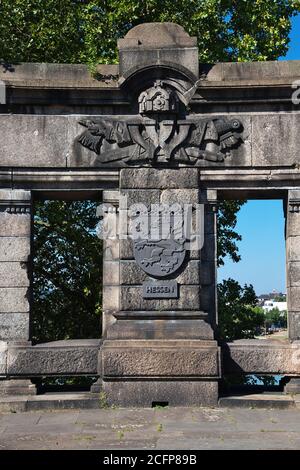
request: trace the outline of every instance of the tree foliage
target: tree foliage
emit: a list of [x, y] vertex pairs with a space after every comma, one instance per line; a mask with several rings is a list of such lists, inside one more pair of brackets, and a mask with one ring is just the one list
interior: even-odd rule
[[34, 265], [33, 294], [34, 298], [32, 314], [32, 341], [43, 342], [64, 339], [89, 338], [98, 338], [101, 333], [101, 295], [102, 273], [102, 241], [96, 236], [95, 231], [98, 220], [96, 216], [96, 202], [83, 201], [42, 201], [36, 203], [34, 222]]
[[285, 311], [281, 311], [276, 307], [272, 309], [271, 309], [265, 313], [265, 325], [267, 329], [270, 329], [272, 326], [286, 328], [287, 326], [287, 312]]
[[224, 200], [218, 204], [217, 232], [218, 234], [217, 242], [218, 262], [218, 266], [224, 265], [224, 259], [227, 255], [234, 262], [240, 261], [240, 257], [237, 242], [242, 240], [241, 235], [236, 232], [235, 228], [237, 221], [237, 213], [246, 201], [232, 200]]
[[257, 298], [252, 284], [241, 287], [238, 282], [230, 278], [229, 278], [218, 285], [218, 298], [219, 310], [221, 313], [219, 320], [219, 329], [220, 337], [226, 341], [230, 341], [243, 338], [253, 338], [258, 332], [260, 327], [264, 325], [265, 316], [262, 308], [257, 307]]
[[21, 61], [31, 62], [84, 63], [108, 63], [117, 62], [117, 40], [125, 35], [135, 25], [146, 22], [174, 22], [182, 25], [189, 34], [198, 38], [200, 61], [208, 63], [219, 61], [275, 60], [287, 52], [291, 24], [290, 19], [300, 8], [300, 0], [110, 0], [0, 0], [0, 50], [4, 61], [13, 63]]

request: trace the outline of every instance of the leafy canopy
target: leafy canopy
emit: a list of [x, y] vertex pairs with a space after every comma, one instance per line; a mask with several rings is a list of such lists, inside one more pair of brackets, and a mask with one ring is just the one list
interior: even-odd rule
[[254, 338], [255, 335], [264, 324], [265, 317], [263, 309], [257, 306], [257, 298], [252, 285], [241, 287], [237, 281], [229, 278], [218, 285], [218, 302], [219, 310], [221, 313], [219, 320], [219, 332], [222, 339], [230, 341], [242, 338]]
[[198, 39], [200, 61], [210, 63], [217, 61], [275, 60], [287, 52], [291, 25], [290, 18], [300, 10], [300, 0], [110, 0], [0, 0], [0, 49], [3, 61], [15, 63], [20, 61], [31, 62], [84, 63], [108, 63], [117, 62], [117, 40], [125, 35], [135, 25], [146, 22], [174, 22], [182, 25], [187, 32]]

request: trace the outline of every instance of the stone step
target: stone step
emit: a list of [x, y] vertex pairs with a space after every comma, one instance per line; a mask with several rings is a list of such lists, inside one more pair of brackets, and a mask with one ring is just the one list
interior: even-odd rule
[[73, 393], [67, 392], [65, 393], [46, 393], [41, 395], [29, 396], [20, 395], [10, 396], [0, 396], [0, 412], [20, 412], [25, 411], [46, 410], [69, 409], [99, 409], [101, 406], [99, 394], [92, 394], [88, 392], [79, 392]]
[[[219, 400], [219, 406], [226, 408], [234, 407], [251, 408], [281, 409], [292, 408], [296, 408], [296, 403], [293, 396], [287, 395], [279, 392], [274, 394], [268, 393], [255, 394], [241, 395], [237, 395], [222, 397]], [[299, 408], [300, 406], [300, 397], [299, 399]]]

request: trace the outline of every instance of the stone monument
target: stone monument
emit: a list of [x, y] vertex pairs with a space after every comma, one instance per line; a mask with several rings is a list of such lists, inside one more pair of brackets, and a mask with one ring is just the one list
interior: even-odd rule
[[[293, 378], [290, 387], [297, 389], [300, 375], [299, 346], [300, 335], [299, 270], [300, 251], [299, 236], [300, 179], [297, 135], [300, 125], [299, 110], [291, 98], [293, 81], [300, 76], [300, 62], [199, 65], [197, 43], [178, 25], [169, 22], [137, 25], [118, 43], [120, 65], [99, 65], [96, 77], [92, 77], [85, 66], [49, 64], [22, 64], [0, 75], [7, 88], [7, 102], [2, 108], [3, 143], [1, 148], [0, 193], [0, 391], [7, 395], [36, 393], [29, 379], [39, 376], [92, 375], [99, 378], [92, 388], [92, 394], [102, 392], [108, 403], [124, 406], [150, 406], [156, 403], [175, 405], [216, 405], [218, 401], [218, 385], [225, 372], [237, 373], [282, 374]], [[113, 222], [119, 228], [118, 237], [104, 237], [103, 314], [103, 332], [95, 332], [95, 340], [73, 340], [31, 345], [30, 328], [32, 262], [32, 201], [43, 198], [92, 198], [102, 192], [104, 227]], [[281, 344], [245, 340], [227, 344], [218, 342], [216, 280], [216, 212], [219, 199], [266, 198], [281, 198], [284, 202], [286, 217], [289, 341]], [[170, 221], [163, 236], [166, 214]], [[134, 236], [119, 236], [120, 230]], [[189, 217], [180, 217], [189, 209]]]

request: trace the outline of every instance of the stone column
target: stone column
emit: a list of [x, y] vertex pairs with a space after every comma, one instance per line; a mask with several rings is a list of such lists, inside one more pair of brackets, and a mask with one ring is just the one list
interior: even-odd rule
[[[6, 375], [5, 361], [3, 356], [9, 354], [9, 349], [29, 344], [30, 330], [30, 310], [31, 294], [30, 289], [31, 267], [31, 212], [32, 204], [30, 191], [14, 190], [0, 190], [0, 348], [2, 356], [0, 374]], [[35, 393], [35, 389], [28, 380], [2, 380], [0, 384], [0, 394]]]
[[[114, 316], [119, 310], [120, 282], [119, 269], [119, 239], [114, 237], [113, 232], [111, 235], [103, 238], [103, 294], [102, 292], [103, 302], [102, 337], [105, 338], [109, 327], [116, 321]], [[103, 191], [103, 205], [109, 209], [103, 215], [103, 229], [105, 232], [110, 230], [113, 231], [118, 228], [119, 191]]]
[[[132, 240], [120, 240], [119, 262], [120, 270], [119, 305], [115, 302], [117, 291], [110, 296], [110, 311], [115, 320], [107, 329], [101, 350], [102, 378], [102, 390], [106, 395], [108, 403], [124, 406], [150, 406], [154, 403], [167, 403], [171, 405], [216, 405], [218, 397], [218, 380], [220, 376], [219, 349], [214, 338], [214, 327], [216, 323], [215, 274], [216, 245], [215, 240], [215, 216], [210, 204], [206, 209], [206, 223], [207, 238], [203, 249], [193, 250], [187, 255], [182, 267], [166, 279], [179, 285], [179, 295], [172, 298], [168, 297], [148, 298], [145, 294], [145, 283], [157, 286], [163, 285], [163, 281], [147, 274], [137, 263]], [[128, 205], [136, 203], [152, 204], [195, 203], [208, 202], [208, 194], [199, 190], [199, 170], [190, 168], [170, 169], [147, 169], [121, 169], [120, 195], [127, 196]], [[215, 193], [210, 195], [215, 203]]]
[[288, 331], [290, 341], [300, 340], [300, 190], [288, 190], [288, 202], [286, 214], [286, 252], [287, 274], [287, 293], [288, 315]]
[[[300, 341], [300, 189], [288, 190], [288, 198], [286, 212], [286, 260], [287, 272], [286, 276], [287, 282], [287, 296], [288, 318], [288, 332], [289, 340], [295, 343]], [[300, 393], [300, 378], [294, 377], [291, 376], [286, 386], [284, 387], [285, 393]]]

